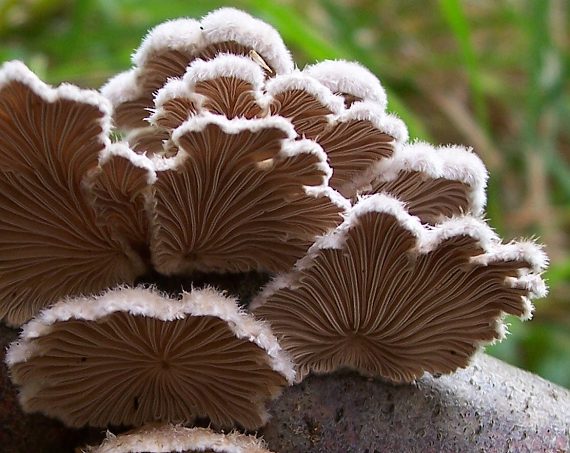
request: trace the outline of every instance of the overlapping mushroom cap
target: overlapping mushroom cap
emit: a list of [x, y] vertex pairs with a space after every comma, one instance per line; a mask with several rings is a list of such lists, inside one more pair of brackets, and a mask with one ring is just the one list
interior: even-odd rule
[[[354, 195], [357, 189], [353, 179], [369, 171], [376, 161], [392, 155], [395, 144], [407, 140], [407, 131], [402, 122], [385, 111], [385, 95], [378, 80], [364, 68], [345, 62], [331, 62], [324, 67], [310, 67], [303, 71], [294, 69], [290, 56], [276, 31], [248, 15], [229, 8], [224, 8], [208, 15], [199, 23], [195, 21], [178, 21], [161, 25], [150, 32], [133, 59], [135, 68], [112, 79], [101, 91], [113, 101], [116, 109], [116, 122], [127, 134], [127, 138], [136, 151], [170, 156], [176, 154], [177, 146], [172, 142], [173, 130], [190, 117], [208, 112], [230, 118], [287, 118], [294, 127], [293, 136], [315, 140], [324, 150], [333, 171], [329, 185], [346, 196]], [[346, 83], [348, 66], [352, 83]]]
[[298, 262], [293, 272], [276, 278], [254, 302], [255, 314], [270, 322], [283, 347], [291, 354], [298, 368], [298, 380], [310, 372], [325, 373], [347, 366], [364, 374], [397, 382], [409, 382], [428, 373], [449, 373], [468, 364], [471, 357], [480, 345], [502, 338], [506, 331], [501, 319], [506, 313], [527, 319], [531, 314], [530, 298], [545, 296], [546, 289], [540, 275], [547, 261], [539, 247], [529, 242], [503, 244], [483, 222], [467, 216], [449, 219], [432, 228], [422, 225], [418, 218], [409, 214], [402, 203], [386, 195], [372, 195], [356, 204], [345, 222], [334, 232], [318, 240], [305, 258]]
[[100, 153], [113, 153], [116, 145], [111, 145], [108, 137], [111, 108], [107, 100], [94, 91], [81, 90], [68, 84], [53, 89], [44, 84], [20, 62], [13, 62], [4, 64], [0, 70], [0, 157], [3, 163], [0, 172], [0, 317], [12, 325], [18, 325], [27, 320], [40, 309], [66, 296], [97, 292], [120, 283], [130, 283], [145, 270], [146, 266], [140, 255], [107, 224], [99, 222], [88, 195], [84, 191], [84, 185], [97, 168]]
[[169, 299], [155, 292], [140, 288], [112, 290], [99, 297], [87, 297], [63, 301], [44, 311], [24, 327], [19, 341], [11, 345], [6, 358], [14, 382], [20, 386], [20, 401], [25, 411], [39, 411], [58, 418], [69, 426], [141, 425], [148, 421], [192, 423], [196, 417], [207, 417], [217, 426], [230, 427], [236, 424], [252, 429], [262, 426], [266, 420], [265, 401], [279, 394], [281, 388], [294, 378], [294, 373], [290, 362], [267, 327], [239, 310], [235, 300], [227, 298], [212, 290], [195, 291], [184, 295], [181, 301]]
[[217, 433], [209, 429], [201, 428], [187, 428], [175, 425], [150, 425], [116, 436], [108, 433], [104, 442], [99, 447], [88, 447], [86, 452], [93, 453], [197, 453], [201, 452], [214, 453], [272, 453], [263, 446], [263, 441], [255, 437], [234, 432], [227, 434]]

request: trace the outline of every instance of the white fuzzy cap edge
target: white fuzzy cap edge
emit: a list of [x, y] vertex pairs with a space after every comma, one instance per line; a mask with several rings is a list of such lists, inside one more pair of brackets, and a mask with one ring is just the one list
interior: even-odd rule
[[140, 287], [136, 288], [120, 287], [95, 297], [81, 297], [64, 299], [47, 309], [23, 326], [19, 340], [11, 344], [6, 355], [6, 364], [11, 365], [26, 361], [38, 352], [33, 339], [49, 334], [54, 324], [72, 319], [90, 321], [95, 321], [116, 312], [125, 312], [132, 315], [149, 317], [165, 321], [183, 319], [189, 316], [213, 316], [225, 321], [236, 337], [253, 342], [268, 353], [273, 369], [281, 374], [291, 383], [294, 379], [295, 373], [290, 359], [284, 352], [266, 324], [256, 320], [252, 316], [241, 311], [235, 299], [226, 296], [212, 289], [195, 290], [191, 293], [185, 293], [181, 301], [169, 299], [157, 291]]
[[291, 72], [294, 66], [291, 56], [279, 34], [272, 26], [241, 11], [234, 8], [221, 8], [206, 15], [201, 22], [206, 45], [229, 41], [234, 41], [244, 46], [253, 48], [278, 74]]
[[221, 434], [205, 428], [188, 428], [176, 425], [152, 425], [141, 428], [135, 431], [116, 436], [108, 432], [106, 438], [100, 446], [94, 447], [88, 447], [86, 451], [90, 453], [127, 453], [145, 451], [156, 453], [169, 453], [175, 451], [183, 451], [190, 450], [198, 452], [210, 450], [220, 453], [270, 453], [264, 446], [260, 439], [235, 432], [227, 434]]
[[132, 63], [139, 67], [144, 66], [152, 55], [167, 50], [175, 50], [193, 53], [204, 45], [202, 30], [198, 21], [188, 18], [182, 18], [164, 22], [151, 29], [146, 35], [142, 43], [132, 56]]
[[353, 95], [366, 101], [370, 101], [376, 103], [380, 109], [386, 109], [387, 103], [387, 96], [385, 91], [377, 77], [370, 71], [359, 63], [342, 60], [327, 60], [305, 67], [303, 72], [315, 78], [328, 87], [331, 91]]
[[464, 183], [470, 188], [469, 195], [474, 216], [482, 215], [486, 202], [486, 195], [485, 191], [488, 177], [488, 173], [481, 159], [468, 148], [454, 145], [450, 146], [437, 147], [421, 142], [410, 144], [396, 145], [392, 158], [382, 160], [376, 163], [372, 172], [376, 180], [384, 182], [395, 180], [400, 172], [421, 172], [435, 179], [440, 178]]
[[332, 91], [322, 84], [316, 79], [300, 71], [296, 70], [292, 73], [278, 76], [269, 80], [265, 85], [265, 89], [268, 96], [269, 100], [276, 95], [287, 91], [298, 90], [304, 91], [314, 97], [334, 114], [339, 115], [344, 111], [344, 101], [342, 97], [332, 93]]

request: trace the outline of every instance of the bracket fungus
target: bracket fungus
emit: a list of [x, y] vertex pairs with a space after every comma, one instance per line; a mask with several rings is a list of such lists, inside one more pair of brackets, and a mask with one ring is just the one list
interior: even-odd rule
[[[176, 128], [191, 117], [206, 112], [222, 115], [229, 119], [283, 117], [293, 124], [296, 137], [313, 139], [324, 149], [333, 172], [329, 185], [345, 196], [354, 196], [360, 187], [356, 187], [353, 180], [370, 169], [377, 160], [392, 156], [394, 144], [407, 141], [407, 130], [400, 120], [386, 112], [385, 94], [378, 80], [362, 66], [347, 62], [325, 62], [302, 71], [294, 68], [290, 55], [276, 31], [246, 14], [230, 8], [224, 8], [208, 15], [201, 22], [182, 20], [162, 24], [151, 31], [133, 58], [134, 68], [114, 78], [101, 90], [115, 105], [115, 122], [124, 131], [131, 146], [139, 152], [168, 156], [176, 154], [178, 148], [171, 143]], [[345, 96], [355, 100], [347, 103]], [[177, 36], [174, 29], [181, 29]]]
[[[99, 93], [66, 85], [49, 88], [19, 62], [5, 63], [0, 74], [0, 319], [13, 326], [25, 323], [19, 340], [11, 345], [6, 360], [25, 411], [40, 411], [73, 426], [143, 425], [148, 422], [192, 424], [203, 416], [216, 426], [256, 429], [267, 421], [264, 403], [297, 378], [347, 367], [391, 382], [410, 382], [428, 373], [449, 373], [466, 365], [479, 346], [505, 337], [504, 314], [530, 318], [533, 298], [547, 294], [541, 274], [548, 262], [540, 247], [530, 241], [504, 243], [484, 222], [486, 170], [478, 157], [467, 148], [410, 143], [404, 122], [386, 111], [387, 95], [375, 75], [357, 63], [327, 60], [298, 70], [276, 29], [233, 8], [222, 8], [201, 19], [174, 19], [151, 30], [132, 58], [133, 68], [111, 79]], [[132, 444], [144, 451], [178, 451], [178, 439], [207, 439], [182, 448], [189, 451], [264, 452], [258, 442], [234, 433], [228, 436], [180, 427], [153, 427], [107, 440], [98, 451], [120, 451]], [[274, 279], [260, 291], [246, 314], [229, 298], [211, 288], [166, 294], [136, 284], [188, 278], [188, 287], [238, 279], [252, 273]], [[159, 444], [144, 442], [155, 434]]]
[[21, 387], [20, 401], [25, 411], [39, 411], [62, 420], [68, 426], [140, 425], [155, 421], [191, 423], [198, 417], [208, 417], [216, 426], [231, 427], [238, 424], [251, 430], [263, 426], [268, 416], [264, 407], [265, 400], [275, 397], [294, 375], [292, 365], [267, 327], [239, 310], [235, 300], [227, 298], [212, 290], [196, 290], [183, 296], [181, 301], [171, 300], [155, 292], [140, 288], [124, 288], [110, 291], [100, 297], [85, 297], [63, 301], [44, 311], [24, 327], [19, 341], [11, 345], [6, 358], [13, 381]]
[[530, 298], [544, 297], [546, 289], [539, 275], [546, 264], [546, 257], [534, 243], [502, 244], [489, 227], [481, 221], [468, 216], [448, 219], [430, 230], [407, 211], [401, 202], [382, 193], [362, 199], [356, 204], [343, 224], [336, 230], [318, 240], [291, 273], [277, 277], [253, 303], [254, 313], [269, 322], [284, 348], [293, 356], [300, 380], [310, 372], [329, 373], [343, 367], [355, 369], [363, 374], [396, 382], [411, 382], [425, 373], [449, 373], [466, 366], [480, 345], [504, 338], [505, 331], [502, 319], [505, 313], [528, 319], [531, 311]]

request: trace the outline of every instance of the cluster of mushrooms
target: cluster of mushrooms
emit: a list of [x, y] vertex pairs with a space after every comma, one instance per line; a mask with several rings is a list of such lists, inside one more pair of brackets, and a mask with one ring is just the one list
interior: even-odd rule
[[[7, 325], [22, 326], [20, 338], [10, 346], [5, 359], [24, 411], [45, 413], [72, 427], [118, 425], [143, 428], [117, 437], [111, 436], [94, 452], [266, 451], [258, 439], [236, 432], [226, 435], [206, 429], [186, 427], [205, 417], [214, 429], [258, 429], [268, 421], [266, 402], [311, 373], [330, 373], [342, 368], [396, 383], [412, 382], [426, 373], [449, 373], [466, 366], [480, 346], [505, 337], [504, 314], [530, 318], [531, 300], [547, 293], [541, 274], [548, 262], [540, 247], [531, 241], [503, 243], [484, 221], [486, 169], [469, 148], [410, 143], [404, 123], [386, 112], [386, 95], [377, 78], [357, 63], [329, 60], [298, 70], [278, 33], [271, 26], [233, 8], [212, 11], [200, 21], [182, 18], [154, 27], [133, 56], [133, 68], [113, 78], [98, 92], [65, 85], [49, 88], [20, 62], [4, 63], [0, 73], [0, 314]], [[136, 284], [146, 276], [238, 275], [250, 272], [268, 273], [272, 277], [247, 306], [212, 286], [169, 295], [148, 284]]]

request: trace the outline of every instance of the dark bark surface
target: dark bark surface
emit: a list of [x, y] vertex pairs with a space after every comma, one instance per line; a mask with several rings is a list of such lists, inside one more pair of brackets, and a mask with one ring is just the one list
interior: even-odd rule
[[[281, 398], [271, 404], [272, 420], [262, 431], [270, 449], [276, 452], [374, 452], [397, 451], [414, 452], [497, 451], [562, 452], [570, 450], [570, 392], [531, 374], [484, 355], [478, 355], [471, 367], [450, 376], [423, 378], [413, 385], [398, 386], [369, 380], [350, 373], [324, 377], [310, 376], [302, 384], [286, 389]], [[72, 430], [39, 414], [23, 414], [17, 402], [17, 392], [9, 380], [6, 366], [2, 364], [0, 384], [0, 453], [72, 452], [75, 447], [99, 443], [104, 436], [103, 429]], [[0, 325], [1, 358], [3, 362], [7, 344], [17, 338], [17, 331]]]

